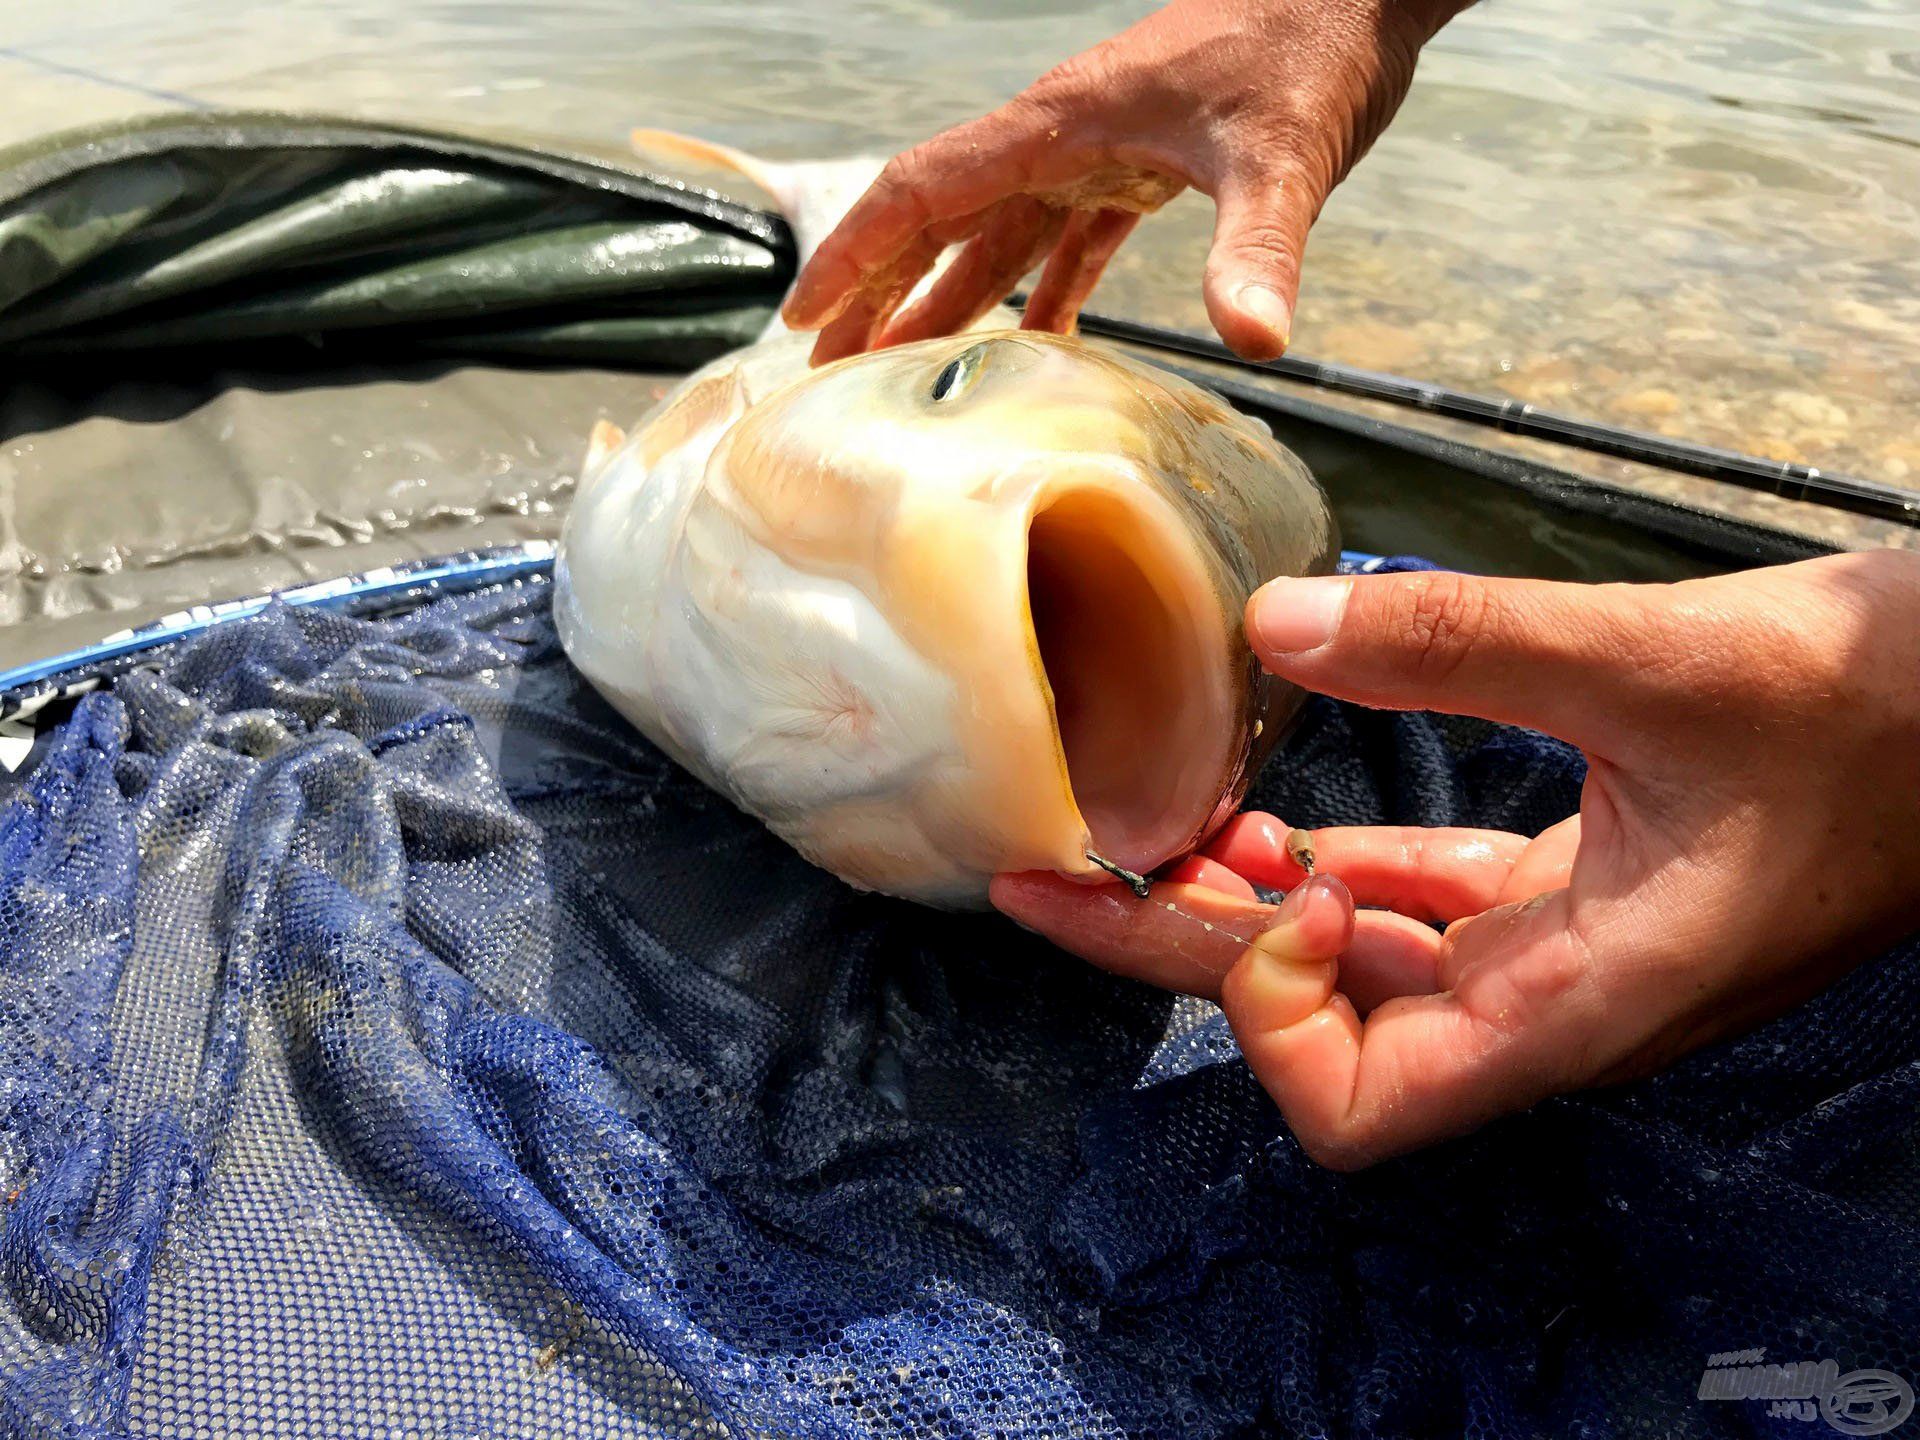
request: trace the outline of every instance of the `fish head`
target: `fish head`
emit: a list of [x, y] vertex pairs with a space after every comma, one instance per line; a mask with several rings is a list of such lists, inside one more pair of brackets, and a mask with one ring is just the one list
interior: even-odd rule
[[1038, 869], [1104, 880], [1092, 856], [1144, 873], [1184, 854], [1237, 807], [1249, 779], [1301, 697], [1258, 669], [1241, 633], [1246, 598], [1266, 577], [1328, 569], [1338, 548], [1325, 500], [1306, 469], [1258, 424], [1176, 377], [1079, 339], [1015, 331], [944, 338], [858, 356], [809, 373], [753, 401], [715, 443], [683, 518], [654, 607], [642, 725], [811, 858], [858, 885], [938, 903], [979, 903], [993, 874]]

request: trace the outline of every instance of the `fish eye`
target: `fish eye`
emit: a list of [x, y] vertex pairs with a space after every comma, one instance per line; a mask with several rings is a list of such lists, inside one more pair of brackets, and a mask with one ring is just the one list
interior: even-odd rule
[[930, 394], [933, 401], [937, 403], [952, 399], [965, 392], [979, 372], [985, 349], [985, 345], [974, 345], [952, 360], [936, 376]]

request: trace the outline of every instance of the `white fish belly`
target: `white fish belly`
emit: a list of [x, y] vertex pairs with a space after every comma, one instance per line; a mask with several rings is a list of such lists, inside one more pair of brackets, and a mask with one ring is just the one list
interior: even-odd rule
[[839, 873], [887, 877], [933, 903], [976, 902], [984, 881], [946, 858], [916, 796], [937, 795], [959, 783], [966, 764], [954, 726], [956, 685], [903, 639], [865, 592], [847, 580], [800, 570], [759, 540], [729, 502], [726, 480], [708, 465], [724, 423], [646, 465], [639, 435], [584, 481], [563, 545], [554, 611], [564, 647], [585, 676], [655, 744], [814, 861]]

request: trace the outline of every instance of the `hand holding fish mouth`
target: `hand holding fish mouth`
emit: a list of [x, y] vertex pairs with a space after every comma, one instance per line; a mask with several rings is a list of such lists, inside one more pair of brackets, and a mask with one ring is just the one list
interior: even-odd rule
[[[1061, 65], [1002, 108], [944, 133], [896, 157], [813, 256], [785, 304], [784, 317], [795, 330], [820, 330], [813, 363], [964, 329], [1005, 298], [1032, 267], [1047, 262], [1025, 310], [1025, 327], [1067, 333], [1106, 266], [1138, 221], [1190, 185], [1214, 198], [1219, 217], [1203, 286], [1210, 318], [1227, 344], [1247, 358], [1272, 359], [1288, 345], [1306, 236], [1329, 193], [1384, 129], [1410, 85], [1419, 49], [1466, 0], [1177, 0], [1119, 35]], [[922, 299], [896, 313], [950, 245], [965, 246]]]
[[[1004, 912], [1108, 969], [1220, 1000], [1248, 1060], [1311, 1156], [1346, 1170], [1467, 1131], [1557, 1093], [1644, 1076], [1695, 1048], [1749, 1029], [1812, 995], [1920, 920], [1920, 557], [1881, 550], [1678, 584], [1588, 586], [1430, 574], [1274, 581], [1249, 603], [1248, 631], [1266, 668], [1312, 689], [1377, 708], [1436, 709], [1538, 728], [1580, 746], [1590, 762], [1580, 813], [1532, 838], [1486, 831], [1361, 828], [1316, 831], [1319, 875], [1309, 881], [1287, 853], [1285, 826], [1265, 815], [1239, 816], [1187, 872], [1143, 901], [1034, 874], [996, 879], [992, 898]], [[1277, 912], [1255, 903], [1247, 881], [1294, 889]]]

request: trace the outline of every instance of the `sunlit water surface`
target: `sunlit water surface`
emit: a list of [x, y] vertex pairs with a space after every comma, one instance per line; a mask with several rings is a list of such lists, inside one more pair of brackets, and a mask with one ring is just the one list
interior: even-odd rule
[[[1619, 0], [1491, 0], [1450, 27], [1429, 51], [1402, 117], [1331, 203], [1313, 239], [1295, 344], [1298, 352], [1514, 396], [1620, 423], [1920, 486], [1920, 29], [1911, 0]], [[1061, 0], [847, 0], [753, 5], [695, 0], [566, 0], [557, 4], [334, 0], [243, 6], [224, 0], [39, 0], [0, 7], [0, 140], [180, 102], [321, 109], [616, 145], [635, 122], [681, 128], [781, 157], [895, 149], [1009, 96], [1056, 60], [1125, 25], [1146, 6]], [[1205, 328], [1197, 281], [1212, 216], [1189, 196], [1145, 226], [1095, 303], [1166, 324]]]

